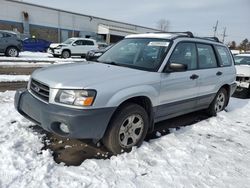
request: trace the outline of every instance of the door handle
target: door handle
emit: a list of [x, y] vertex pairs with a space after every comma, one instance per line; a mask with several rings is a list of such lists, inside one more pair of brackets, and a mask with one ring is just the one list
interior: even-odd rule
[[199, 78], [199, 76], [195, 74], [194, 74], [190, 76], [190, 79], [194, 80]]
[[216, 74], [217, 76], [221, 76], [223, 73], [220, 71], [219, 70]]

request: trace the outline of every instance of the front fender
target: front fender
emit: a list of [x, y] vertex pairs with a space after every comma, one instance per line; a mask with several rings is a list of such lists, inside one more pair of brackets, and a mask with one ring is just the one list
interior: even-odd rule
[[152, 106], [156, 106], [158, 105], [158, 101], [159, 93], [160, 90], [161, 89], [146, 85], [141, 85], [143, 86], [134, 86], [129, 88], [123, 89], [115, 93], [108, 101], [106, 106], [118, 106], [125, 101], [131, 98], [136, 97], [143, 96], [149, 98], [152, 104]]

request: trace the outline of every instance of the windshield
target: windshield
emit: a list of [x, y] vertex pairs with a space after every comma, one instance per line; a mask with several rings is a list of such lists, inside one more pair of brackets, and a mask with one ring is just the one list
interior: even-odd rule
[[236, 56], [234, 57], [235, 61], [236, 66], [237, 65], [241, 64], [250, 65], [250, 56]]
[[71, 39], [67, 39], [67, 40], [62, 43], [64, 44], [70, 44], [75, 40]]
[[169, 40], [162, 39], [140, 38], [133, 38], [129, 39], [125, 39], [121, 41], [115, 45], [101, 56], [98, 60], [99, 62], [108, 63], [115, 65], [123, 66], [144, 70], [153, 71], [157, 71], [168, 49], [169, 44]]

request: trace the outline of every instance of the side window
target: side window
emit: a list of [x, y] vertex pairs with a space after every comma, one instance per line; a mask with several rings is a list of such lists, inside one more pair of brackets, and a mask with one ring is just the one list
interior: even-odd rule
[[232, 65], [232, 61], [231, 56], [228, 51], [226, 47], [220, 46], [216, 46], [217, 52], [218, 52], [221, 64], [221, 66], [230, 66]]
[[77, 46], [82, 45], [83, 45], [83, 41], [82, 40], [78, 40], [73, 43], [77, 45]]
[[203, 44], [197, 44], [198, 56], [199, 63], [199, 67], [200, 69], [211, 68], [215, 68], [217, 67], [217, 63], [213, 48], [212, 47], [211, 45]]
[[6, 33], [5, 33], [4, 37], [6, 38], [11, 37], [11, 35]]
[[0, 34], [0, 38], [3, 38], [3, 34], [1, 32]]
[[84, 45], [89, 45], [93, 46], [94, 44], [94, 42], [89, 40], [82, 41], [84, 42]]
[[197, 69], [197, 62], [196, 47], [194, 43], [188, 43], [184, 42], [186, 43], [181, 43], [177, 44], [177, 45], [169, 60], [170, 63], [178, 63], [187, 65], [187, 69], [190, 70]]

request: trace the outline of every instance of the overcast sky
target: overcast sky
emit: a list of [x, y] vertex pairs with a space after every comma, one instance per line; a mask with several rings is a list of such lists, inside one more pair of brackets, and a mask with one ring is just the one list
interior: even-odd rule
[[234, 40], [238, 43], [247, 37], [250, 41], [250, 0], [126, 0], [122, 1], [116, 0], [69, 0], [24, 0], [24, 1], [47, 6], [71, 11], [115, 20], [144, 26], [149, 27], [157, 28], [157, 22], [161, 19], [169, 20], [170, 24], [170, 31], [185, 31], [189, 30], [200, 36], [213, 35], [213, 27], [218, 19], [219, 22], [218, 27], [218, 37], [221, 38], [225, 26], [227, 30], [226, 35], [227, 33], [226, 42]]

